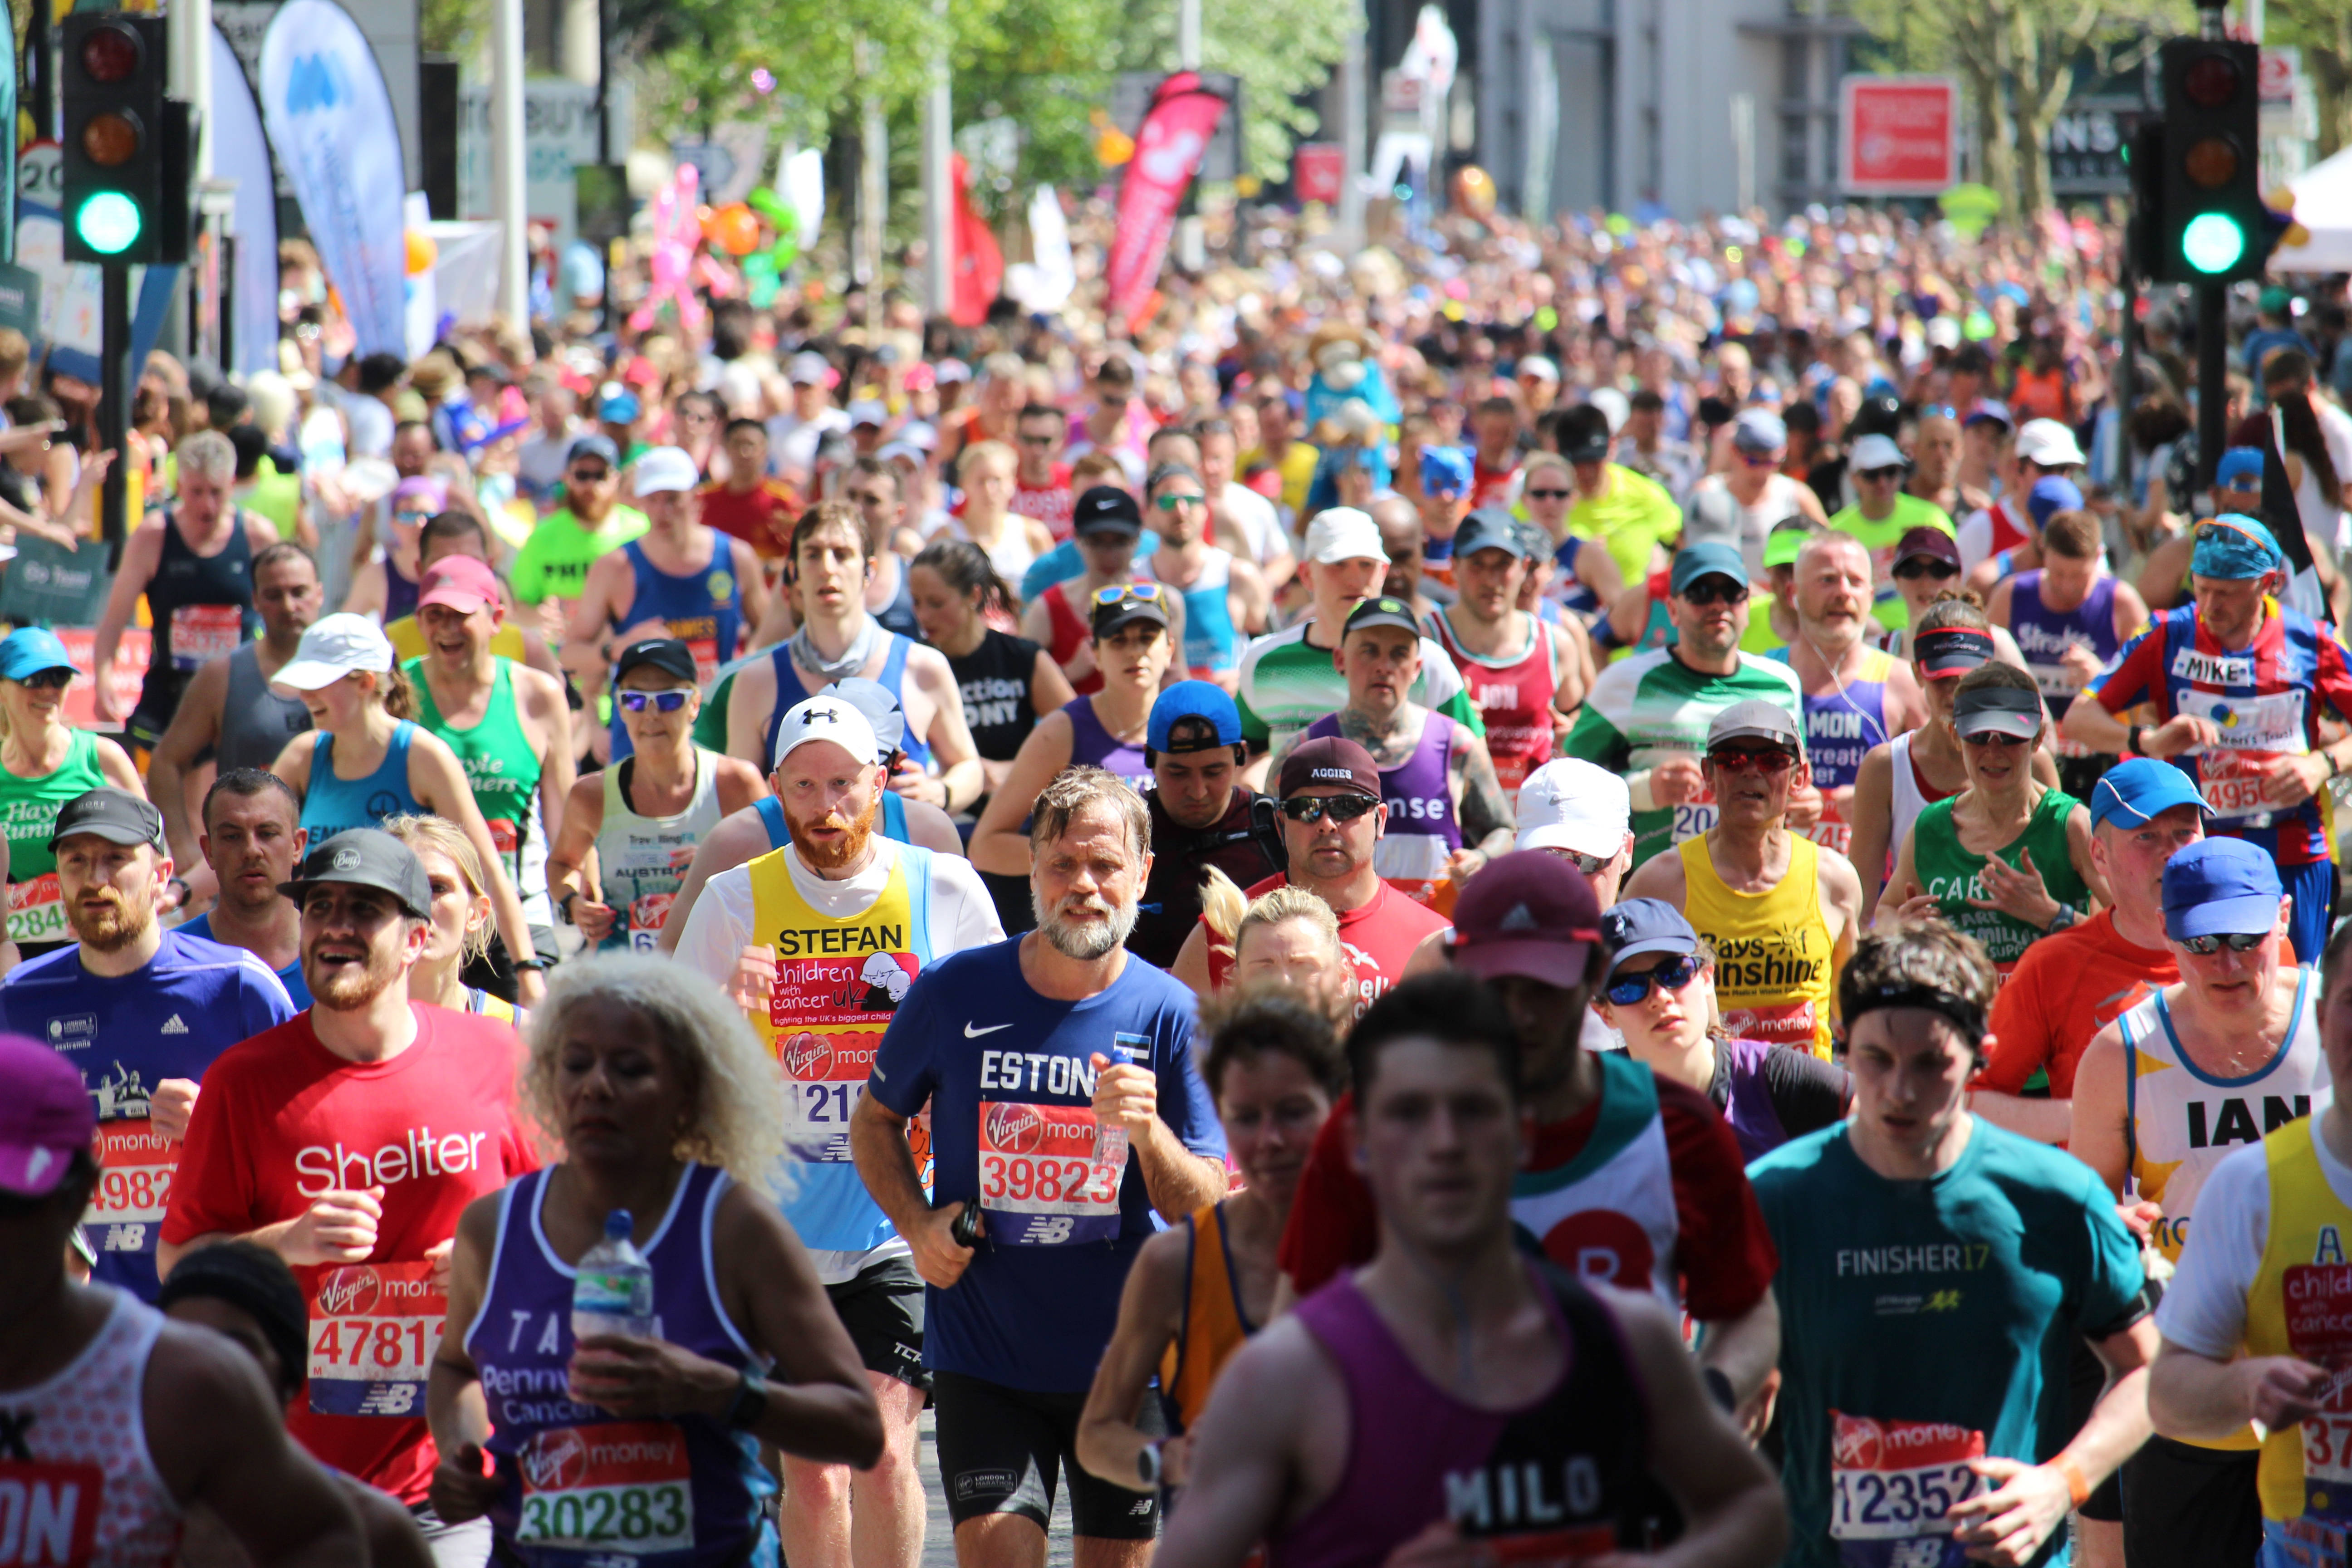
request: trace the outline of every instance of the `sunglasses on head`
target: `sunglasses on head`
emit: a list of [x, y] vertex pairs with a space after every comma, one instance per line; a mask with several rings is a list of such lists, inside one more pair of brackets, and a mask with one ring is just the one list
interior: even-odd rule
[[1737, 583], [1718, 576], [1700, 579], [1681, 592], [1680, 596], [1694, 605], [1706, 606], [1720, 603], [1735, 605], [1745, 602], [1749, 597], [1749, 588], [1745, 582]]
[[1529, 489], [1524, 492], [1528, 499], [1537, 500], [1559, 500], [1570, 499], [1573, 493], [1572, 489]]
[[1707, 752], [1707, 762], [1724, 772], [1739, 773], [1752, 768], [1769, 776], [1775, 776], [1790, 769], [1797, 760], [1793, 753], [1780, 748], [1760, 749], [1725, 749]]
[[1950, 563], [1934, 558], [1913, 557], [1894, 568], [1893, 575], [1897, 579], [1910, 581], [1928, 576], [1941, 582], [1959, 574], [1959, 568]]
[[643, 712], [649, 705], [661, 713], [676, 712], [684, 707], [688, 694], [685, 689], [674, 689], [656, 691], [627, 690], [618, 693], [618, 701], [624, 710], [630, 712]]
[[1097, 605], [1108, 606], [1130, 601], [1159, 604], [1164, 595], [1164, 586], [1157, 583], [1136, 583], [1128, 584], [1108, 586], [1096, 591], [1092, 600]]
[[1605, 999], [1614, 1006], [1630, 1006], [1639, 1004], [1648, 996], [1654, 985], [1671, 991], [1678, 991], [1690, 984], [1701, 969], [1701, 960], [1695, 954], [1682, 956], [1648, 972], [1613, 976], [1604, 988]]
[[2198, 956], [2210, 956], [2225, 946], [2234, 952], [2244, 953], [2253, 951], [2271, 938], [2271, 931], [2251, 933], [2242, 932], [2219, 933], [2176, 939], [2186, 951]]
[[1312, 825], [1328, 816], [1336, 823], [1343, 824], [1351, 822], [1371, 811], [1381, 803], [1360, 795], [1349, 795], [1330, 797], [1289, 797], [1281, 802], [1281, 811], [1290, 820]]

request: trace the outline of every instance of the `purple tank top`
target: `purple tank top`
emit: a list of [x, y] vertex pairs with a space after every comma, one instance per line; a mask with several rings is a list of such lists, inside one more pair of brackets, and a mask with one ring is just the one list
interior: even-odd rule
[[1070, 764], [1097, 766], [1139, 788], [1150, 774], [1142, 746], [1121, 742], [1108, 732], [1097, 716], [1090, 698], [1079, 696], [1062, 709], [1074, 727]]
[[2113, 606], [2117, 579], [2105, 573], [2095, 578], [2084, 602], [2072, 612], [2056, 612], [2044, 605], [2040, 591], [2044, 574], [2037, 569], [2021, 574], [2013, 581], [2010, 628], [2030, 668], [2035, 675], [2053, 718], [2060, 718], [2078, 690], [2060, 662], [2069, 644], [2084, 645], [2104, 666], [2121, 647], [2115, 630]]
[[[1388, 820], [1382, 843], [1391, 838], [1425, 837], [1440, 840], [1447, 853], [1463, 846], [1451, 790], [1448, 761], [1455, 721], [1443, 713], [1429, 712], [1419, 742], [1402, 764], [1380, 769]], [[1304, 732], [1308, 737], [1334, 736], [1342, 733], [1338, 713], [1317, 719]]]
[[1885, 682], [1855, 679], [1824, 696], [1805, 695], [1802, 700], [1807, 755], [1817, 789], [1827, 790], [1853, 784], [1866, 752], [1889, 739], [1885, 719]]
[[1772, 1046], [1751, 1038], [1717, 1042], [1719, 1079], [1727, 1089], [1727, 1098], [1719, 1107], [1738, 1139], [1744, 1159], [1752, 1162], [1786, 1142], [1788, 1136], [1773, 1103], [1764, 1068]]
[[387, 553], [383, 563], [386, 581], [386, 602], [383, 618], [385, 624], [415, 615], [421, 590], [420, 581], [404, 575]]
[[1349, 1453], [1338, 1488], [1307, 1515], [1267, 1542], [1268, 1568], [1376, 1568], [1393, 1549], [1441, 1519], [1451, 1519], [1465, 1536], [1497, 1540], [1499, 1557], [1579, 1560], [1635, 1543], [1638, 1487], [1647, 1472], [1647, 1409], [1632, 1358], [1611, 1310], [1577, 1281], [1547, 1263], [1528, 1262], [1568, 1354], [1565, 1370], [1549, 1391], [1513, 1411], [1486, 1411], [1465, 1404], [1427, 1379], [1346, 1271], [1299, 1304], [1297, 1316], [1340, 1370], [1349, 1400]]
[[[530, 1568], [582, 1568], [624, 1555], [638, 1568], [690, 1568], [774, 1559], [761, 1509], [774, 1485], [759, 1465], [755, 1441], [704, 1415], [629, 1422], [569, 1398], [565, 1368], [572, 1351], [571, 1312], [574, 1269], [558, 1261], [541, 1224], [548, 1170], [509, 1184], [501, 1195], [498, 1236], [481, 1310], [464, 1342], [479, 1373], [495, 1430], [488, 1444], [507, 1492], [491, 1515], [498, 1540]], [[719, 1306], [710, 1259], [714, 1209], [730, 1179], [714, 1166], [688, 1165], [646, 1253], [654, 1273], [660, 1337], [727, 1367], [763, 1365]]]

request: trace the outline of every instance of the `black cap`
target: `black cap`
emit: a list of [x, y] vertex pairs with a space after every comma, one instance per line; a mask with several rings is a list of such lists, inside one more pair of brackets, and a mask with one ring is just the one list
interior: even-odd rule
[[1171, 625], [1165, 603], [1171, 591], [1156, 583], [1131, 583], [1114, 589], [1107, 588], [1097, 593], [1091, 610], [1090, 637], [1097, 641], [1109, 637], [1133, 622], [1147, 621], [1165, 628]]
[[1959, 694], [1955, 700], [1953, 724], [1956, 731], [1964, 738], [1989, 733], [1996, 733], [2029, 741], [2038, 736], [2045, 716], [2043, 700], [2037, 690], [2004, 685], [1983, 686]]
[[1420, 625], [1410, 605], [1403, 601], [1393, 597], [1382, 596], [1368, 600], [1356, 606], [1343, 625], [1342, 639], [1358, 630], [1381, 626], [1392, 626], [1420, 634]]
[[1077, 497], [1073, 504], [1073, 531], [1081, 535], [1091, 531], [1119, 531], [1134, 536], [1141, 533], [1143, 522], [1139, 506], [1132, 495], [1117, 486], [1094, 486]]
[[415, 854], [405, 844], [377, 828], [362, 827], [344, 830], [311, 849], [298, 867], [295, 879], [279, 885], [280, 893], [299, 902], [312, 886], [340, 884], [374, 889], [392, 894], [414, 918], [430, 918], [432, 897], [429, 879]]
[[66, 837], [89, 833], [120, 846], [130, 847], [147, 844], [162, 847], [164, 837], [163, 821], [157, 808], [141, 796], [110, 786], [100, 786], [74, 797], [59, 810], [47, 847], [52, 849]]
[[698, 683], [698, 673], [691, 647], [683, 640], [673, 638], [648, 638], [631, 645], [619, 655], [614, 678], [615, 685], [634, 668], [651, 666], [690, 685]]
[[1472, 511], [1457, 530], [1453, 545], [1453, 557], [1458, 561], [1482, 549], [1496, 548], [1519, 558], [1532, 553], [1523, 525], [1507, 510], [1500, 507], [1484, 507]]
[[565, 461], [567, 468], [585, 456], [600, 458], [614, 468], [620, 468], [620, 453], [613, 440], [600, 433], [592, 432], [577, 437], [567, 450]]

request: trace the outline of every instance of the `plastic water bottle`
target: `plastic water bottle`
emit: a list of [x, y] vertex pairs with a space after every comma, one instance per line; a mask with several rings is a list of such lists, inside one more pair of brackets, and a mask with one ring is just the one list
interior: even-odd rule
[[575, 1340], [595, 1334], [613, 1334], [646, 1338], [658, 1338], [654, 1307], [655, 1287], [652, 1267], [632, 1240], [633, 1216], [626, 1209], [616, 1209], [606, 1215], [604, 1238], [582, 1256], [576, 1269], [572, 1321]]

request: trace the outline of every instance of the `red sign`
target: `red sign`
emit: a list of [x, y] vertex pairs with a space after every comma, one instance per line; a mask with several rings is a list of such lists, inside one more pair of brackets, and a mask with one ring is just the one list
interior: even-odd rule
[[1958, 182], [1958, 96], [1956, 80], [1948, 77], [1848, 75], [1842, 83], [1841, 187], [1850, 195], [1938, 195]]
[[[128, 627], [122, 632], [112, 668], [112, 689], [119, 712], [127, 717], [139, 702], [152, 651], [152, 632], [144, 627]], [[118, 729], [120, 724], [100, 724], [94, 710], [95, 684], [89, 675], [77, 675], [68, 690], [62, 714], [68, 723], [78, 729]], [[55, 632], [78, 667], [86, 671], [94, 666], [95, 628], [56, 627]]]
[[1300, 201], [1312, 201], [1336, 206], [1340, 200], [1344, 164], [1344, 149], [1336, 142], [1311, 142], [1299, 144], [1294, 152], [1293, 183], [1295, 191]]

